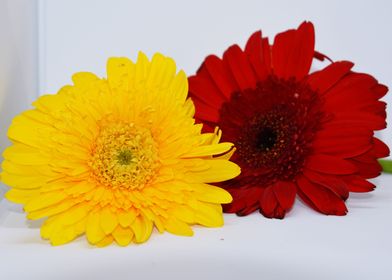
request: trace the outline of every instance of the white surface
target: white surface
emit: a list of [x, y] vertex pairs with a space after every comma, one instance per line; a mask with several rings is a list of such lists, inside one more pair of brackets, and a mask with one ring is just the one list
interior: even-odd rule
[[264, 218], [257, 213], [241, 218], [234, 215], [225, 214], [226, 225], [220, 229], [195, 228], [195, 237], [182, 237], [154, 232], [150, 240], [143, 245], [131, 245], [123, 249], [115, 245], [100, 249], [88, 247], [84, 237], [73, 243], [59, 247], [52, 247], [40, 239], [38, 224], [26, 222], [23, 214], [13, 208], [4, 213], [0, 218], [0, 271], [2, 278], [7, 280], [20, 279], [38, 280], [65, 279], [81, 280], [90, 279], [185, 279], [189, 280], [212, 279], [243, 279], [340, 280], [355, 279], [388, 280], [392, 279], [391, 257], [392, 247], [392, 187], [392, 176], [384, 175], [378, 179], [378, 189], [372, 193], [352, 195], [348, 201], [349, 214], [343, 217], [325, 216], [311, 210], [297, 201], [294, 208], [284, 220], [272, 220]]
[[[12, 116], [28, 106], [36, 92], [37, 73], [40, 73], [40, 92], [55, 92], [63, 85], [69, 83], [71, 75], [78, 71], [91, 71], [104, 76], [107, 56], [127, 56], [135, 58], [139, 49], [150, 55], [157, 51], [173, 57], [188, 74], [194, 73], [206, 55], [212, 53], [220, 54], [232, 43], [243, 45], [250, 34], [260, 28], [271, 38], [277, 33], [296, 26], [304, 20], [312, 20], [316, 27], [317, 48], [335, 60], [348, 59], [356, 63], [355, 70], [369, 72], [386, 85], [392, 85], [392, 38], [390, 34], [392, 1], [381, 1], [308, 1], [304, 0], [268, 1], [207, 0], [187, 1], [176, 0], [154, 1], [39, 0], [0, 0], [0, 132], [1, 150], [5, 143], [5, 132]], [[352, 196], [348, 201], [349, 215], [345, 217], [323, 216], [312, 211], [297, 202], [294, 209], [285, 220], [268, 220], [257, 214], [241, 218], [231, 215], [225, 215], [226, 226], [219, 229], [195, 228], [195, 237], [187, 238], [155, 233], [147, 244], [121, 248], [114, 246], [102, 249], [89, 248], [84, 238], [63, 247], [52, 247], [40, 239], [38, 223], [28, 223], [15, 205], [0, 201], [0, 278], [5, 280], [22, 279], [185, 279], [189, 280], [210, 279], [325, 279], [392, 280], [392, 188], [392, 177], [384, 175], [378, 181], [379, 188], [373, 193]], [[39, 2], [39, 64], [36, 53], [36, 8]], [[388, 144], [392, 145], [391, 128], [381, 134]], [[390, 94], [386, 101], [392, 101]]]

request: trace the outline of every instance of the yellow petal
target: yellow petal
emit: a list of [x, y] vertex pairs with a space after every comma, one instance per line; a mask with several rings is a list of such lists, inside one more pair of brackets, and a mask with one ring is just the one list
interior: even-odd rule
[[213, 137], [211, 144], [217, 144], [220, 140], [222, 136], [222, 130], [219, 129], [219, 127], [215, 127], [214, 132], [215, 137]]
[[102, 229], [107, 235], [111, 233], [115, 229], [118, 224], [118, 222], [117, 215], [110, 210], [110, 208], [106, 207], [102, 209], [100, 213], [100, 224]]
[[2, 180], [3, 183], [12, 187], [20, 189], [36, 189], [41, 187], [45, 185], [48, 180], [48, 178], [44, 176], [25, 176], [25, 177], [18, 175], [11, 174], [7, 172], [3, 172], [1, 176]]
[[232, 149], [228, 152], [222, 155], [216, 157], [216, 159], [229, 160], [230, 160], [231, 156], [232, 157], [236, 150], [235, 146], [233, 149]]
[[146, 84], [147, 88], [158, 88], [163, 89], [167, 88], [175, 76], [176, 71], [176, 67], [175, 62], [171, 59], [164, 56], [162, 54], [156, 53], [153, 57], [151, 61], [151, 65], [150, 70]]
[[9, 160], [4, 160], [2, 164], [2, 169], [8, 173], [15, 175], [22, 176], [44, 176], [52, 178], [58, 176], [58, 173], [53, 172], [53, 170], [46, 165], [26, 165], [13, 162]]
[[186, 142], [182, 139], [176, 139], [178, 140], [172, 142], [168, 141], [161, 146], [160, 149], [160, 155], [162, 159], [173, 158], [175, 158], [185, 154], [190, 151], [192, 146], [191, 143]]
[[86, 233], [88, 241], [92, 244], [96, 244], [105, 238], [106, 234], [104, 232], [101, 228], [100, 223], [100, 215], [98, 212], [94, 212], [89, 214], [86, 223]]
[[91, 208], [90, 206], [84, 203], [80, 203], [82, 204], [76, 205], [74, 206], [65, 212], [59, 215], [58, 218], [64, 226], [65, 225], [71, 225], [75, 224], [84, 218], [88, 215]]
[[106, 236], [104, 236], [106, 237], [97, 243], [95, 244], [99, 247], [105, 247], [111, 244], [113, 241], [114, 240], [112, 236], [110, 235]]
[[208, 145], [196, 147], [191, 150], [183, 155], [182, 154], [182, 158], [200, 157], [216, 155], [224, 153], [231, 149], [234, 145], [231, 143], [225, 142], [217, 144], [209, 145]]
[[170, 212], [171, 214], [172, 215], [178, 219], [189, 224], [191, 224], [195, 223], [196, 219], [195, 216], [195, 212], [187, 205], [180, 205], [176, 207], [173, 207]]
[[149, 70], [150, 66], [150, 63], [147, 57], [143, 52], [139, 52], [137, 60], [135, 67], [135, 80], [136, 86], [140, 87], [142, 85], [144, 86]]
[[51, 135], [53, 134], [53, 130], [48, 128], [49, 127], [43, 125], [39, 126], [37, 122], [34, 124], [25, 121], [22, 123], [13, 123], [9, 128], [7, 135], [10, 139], [16, 142], [19, 142], [26, 145], [40, 149], [43, 139], [50, 139]]
[[73, 240], [78, 236], [84, 232], [86, 219], [81, 219], [78, 223], [70, 225], [65, 225], [62, 220], [59, 216], [55, 216], [45, 221], [45, 222], [41, 228], [41, 234], [42, 238], [46, 239], [50, 239], [52, 245], [55, 246], [64, 244], [69, 242]]
[[79, 72], [72, 75], [72, 80], [75, 86], [79, 88], [82, 92], [87, 89], [90, 88], [91, 84], [98, 81], [99, 79], [95, 74], [88, 72]]
[[134, 235], [132, 230], [129, 228], [125, 228], [119, 225], [119, 226], [116, 227], [112, 234], [118, 245], [119, 244], [121, 246], [127, 246], [132, 240]]
[[195, 107], [193, 101], [192, 102], [191, 98], [188, 98], [185, 103], [184, 106], [185, 111], [186, 109], [186, 115], [190, 117], [194, 117], [195, 113]]
[[3, 156], [6, 159], [19, 164], [26, 165], [45, 165], [49, 163], [51, 159], [50, 158], [47, 154], [40, 151], [36, 149], [34, 149], [26, 145], [20, 144], [13, 144], [15, 145], [9, 147], [4, 151]]
[[239, 175], [240, 173], [240, 167], [234, 163], [229, 161], [216, 159], [210, 159], [212, 160], [207, 160], [210, 168], [204, 171], [198, 172], [187, 172], [184, 177], [188, 182], [193, 183], [210, 183], [219, 182], [231, 179]]
[[197, 208], [196, 215], [195, 213], [197, 223], [209, 227], [218, 227], [222, 226], [224, 222], [223, 220], [222, 209], [220, 204], [213, 204], [205, 202], [200, 202], [198, 203], [197, 204]]
[[189, 225], [181, 221], [174, 218], [174, 217], [165, 221], [164, 226], [165, 224], [165, 229], [169, 232], [176, 235], [187, 236], [192, 236], [193, 234], [193, 232]]
[[215, 144], [219, 143], [220, 137], [221, 139], [222, 131], [217, 127], [216, 126], [213, 133], [203, 133], [201, 136], [201, 140], [200, 144], [203, 145], [208, 145]]
[[207, 170], [211, 167], [205, 159], [197, 158], [188, 158], [186, 159], [181, 159], [181, 161], [179, 163], [184, 167], [182, 168], [178, 166], [175, 167], [180, 169], [178, 170], [181, 170], [185, 168], [186, 170], [194, 172], [198, 172]]
[[74, 229], [75, 232], [78, 236], [84, 234], [86, 230], [86, 228], [87, 216], [83, 218], [73, 225], [72, 225]]
[[126, 93], [129, 89], [129, 85], [131, 72], [131, 68], [133, 67], [133, 63], [128, 58], [120, 57], [113, 57], [108, 60], [107, 65], [107, 69], [108, 81], [112, 90], [125, 91]]
[[[48, 238], [50, 239], [52, 245], [55, 246], [62, 245], [70, 242], [76, 238], [84, 233], [86, 229], [86, 223], [87, 219], [88, 218], [84, 217], [74, 224], [70, 225], [66, 225], [57, 227], [54, 227], [50, 234]], [[44, 239], [44, 233], [41, 227], [41, 235]]]
[[45, 113], [35, 109], [31, 109], [23, 112], [22, 115], [27, 118], [29, 118], [37, 122], [47, 125], [52, 125], [55, 120], [53, 117]]
[[55, 229], [55, 227], [59, 225], [59, 224], [57, 221], [57, 217], [52, 217], [45, 220], [45, 221], [41, 227], [40, 231], [41, 235], [41, 237], [45, 239], [49, 239], [52, 233]]
[[50, 239], [51, 243], [53, 246], [57, 246], [65, 244], [70, 242], [75, 239], [78, 235], [77, 233], [72, 226], [70, 227], [66, 227], [64, 226], [63, 228], [59, 228], [56, 232], [52, 233], [49, 239]]
[[135, 242], [140, 243], [142, 243], [146, 241], [150, 236], [152, 231], [153, 225], [152, 221], [151, 221], [140, 215], [139, 215], [131, 226], [132, 231], [133, 230], [135, 237]]
[[122, 227], [127, 227], [131, 225], [134, 221], [136, 217], [136, 213], [133, 209], [129, 209], [128, 211], [126, 210], [118, 214], [118, 218], [119, 222]]
[[99, 186], [97, 186], [97, 187], [93, 189], [87, 193], [85, 195], [85, 199], [87, 200], [100, 201], [100, 199], [102, 196], [105, 190], [105, 187]]
[[140, 211], [144, 216], [146, 218], [151, 221], [153, 221], [155, 217], [155, 215], [150, 209], [145, 207], [146, 208], [141, 208]]
[[45, 217], [49, 217], [63, 212], [67, 210], [77, 203], [73, 201], [68, 199], [60, 202], [49, 207], [43, 208], [39, 210], [33, 211], [29, 213], [28, 212], [27, 218], [30, 219], [34, 220], [39, 219]]
[[38, 98], [33, 104], [35, 107], [41, 111], [45, 112], [60, 111], [65, 109], [66, 107], [67, 102], [65, 102], [67, 98], [63, 95], [58, 95], [46, 94], [48, 95], [43, 95]]
[[[57, 151], [63, 154], [65, 155], [63, 156], [71, 156], [81, 161], [86, 161], [88, 160], [90, 155], [89, 154], [90, 151], [87, 148], [87, 147], [82, 148], [75, 145], [71, 146], [73, 147], [62, 145], [58, 145], [56, 148]], [[76, 124], [75, 128], [77, 126]]]
[[76, 183], [70, 187], [65, 188], [64, 191], [68, 194], [72, 194], [77, 195], [86, 193], [96, 188], [96, 185], [94, 183], [87, 181], [82, 181], [77, 183]]
[[164, 222], [163, 222], [161, 217], [156, 216], [154, 219], [154, 224], [157, 229], [159, 233], [163, 233], [165, 231]]
[[50, 239], [53, 246], [54, 245], [61, 245], [70, 242], [78, 236], [84, 233], [86, 229], [86, 224], [87, 218], [85, 217], [73, 224], [69, 225], [63, 224], [64, 220], [58, 216], [55, 216], [50, 218], [45, 221], [41, 228], [41, 237], [45, 239]]
[[184, 71], [180, 70], [174, 80], [172, 84], [171, 90], [175, 96], [176, 99], [182, 104], [184, 103], [187, 97], [188, 93], [188, 82], [187, 77]]
[[36, 211], [50, 206], [55, 205], [64, 200], [68, 197], [65, 193], [57, 191], [55, 192], [45, 193], [38, 196], [30, 200], [29, 201], [24, 207], [25, 211], [28, 212]]
[[5, 172], [16, 175], [29, 176], [33, 176], [42, 175], [38, 173], [33, 166], [29, 165], [23, 165], [12, 162], [8, 160], [4, 160], [1, 165], [2, 168]]
[[195, 192], [195, 194], [198, 199], [202, 201], [215, 203], [219, 203], [223, 204], [232, 202], [232, 197], [229, 192], [221, 188], [206, 184], [195, 184], [193, 185]]
[[24, 190], [14, 189], [10, 189], [5, 195], [6, 198], [11, 201], [17, 203], [26, 203], [34, 197], [40, 193], [39, 190]]

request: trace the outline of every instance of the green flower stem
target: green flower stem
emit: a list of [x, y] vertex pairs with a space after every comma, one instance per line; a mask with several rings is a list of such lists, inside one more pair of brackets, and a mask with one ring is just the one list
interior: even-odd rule
[[392, 173], [392, 160], [379, 160], [379, 161], [383, 168], [383, 171], [387, 173]]

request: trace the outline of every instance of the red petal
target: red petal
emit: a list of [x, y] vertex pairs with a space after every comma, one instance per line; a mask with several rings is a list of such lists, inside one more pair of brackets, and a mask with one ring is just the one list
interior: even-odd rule
[[261, 200], [260, 201], [260, 208], [263, 215], [267, 217], [273, 217], [273, 212], [274, 214], [275, 209], [278, 205], [277, 199], [271, 186], [265, 189]]
[[209, 78], [202, 77], [201, 75], [197, 75], [188, 78], [189, 86], [189, 94], [192, 99], [201, 101], [199, 108], [196, 104], [196, 116], [198, 110], [204, 106], [202, 105], [207, 105], [212, 108], [213, 108], [218, 112], [222, 104], [225, 100], [222, 95], [216, 87]]
[[384, 85], [380, 84], [375, 85], [372, 89], [373, 93], [374, 91], [375, 96], [377, 99], [381, 99], [388, 91], [388, 87]]
[[380, 101], [376, 101], [376, 102], [360, 105], [362, 104], [358, 104], [358, 106], [353, 105], [353, 109], [357, 109], [363, 111], [361, 110], [368, 112], [378, 115], [385, 119], [386, 117], [386, 106], [387, 108], [386, 102]]
[[358, 171], [357, 174], [360, 175], [365, 178], [374, 178], [380, 175], [382, 171], [382, 168], [378, 161], [375, 159], [370, 162], [362, 162], [357, 159], [358, 158], [354, 158], [348, 161], [352, 162], [356, 167]]
[[386, 122], [384, 117], [367, 112], [361, 111], [357, 111], [359, 112], [337, 112], [334, 114], [334, 118], [339, 121], [344, 121], [351, 122], [354, 124], [362, 124], [366, 129], [375, 130], [380, 130], [385, 128], [386, 126]]
[[203, 121], [207, 121], [215, 125], [214, 125], [215, 127], [219, 119], [219, 113], [218, 109], [214, 108], [202, 101], [194, 95], [193, 94], [191, 98], [196, 108], [195, 115], [196, 118]]
[[224, 66], [222, 60], [215, 56], [211, 55], [206, 58], [204, 63], [207, 70], [217, 86], [226, 98], [229, 99], [232, 93], [239, 90], [238, 86], [235, 82], [234, 78], [229, 69]]
[[321, 93], [325, 92], [333, 86], [345, 75], [350, 71], [354, 64], [350, 62], [346, 61], [336, 62], [331, 64], [322, 70], [310, 74], [307, 81], [311, 88]]
[[275, 39], [272, 49], [272, 63], [274, 71], [277, 76], [288, 80], [290, 77], [294, 77], [298, 80], [300, 80], [308, 74], [313, 60], [315, 39], [313, 23], [308, 22], [303, 22], [297, 30], [291, 30], [278, 34]]
[[325, 174], [321, 174], [317, 172], [314, 172], [308, 169], [304, 169], [304, 175], [312, 182], [318, 184], [327, 188], [339, 196], [344, 200], [346, 200], [349, 196], [349, 191], [346, 184], [342, 178], [342, 176], [330, 175]]
[[324, 61], [325, 59], [332, 63], [333, 63], [333, 60], [324, 54], [315, 50], [314, 53], [314, 58], [320, 61]]
[[245, 208], [245, 200], [243, 199], [235, 199], [237, 200], [233, 200], [233, 202], [229, 204], [226, 204], [222, 205], [223, 209], [223, 212], [228, 213], [236, 213], [240, 211]]
[[383, 158], [389, 156], [390, 152], [389, 147], [383, 142], [377, 138], [374, 137], [373, 139], [374, 147], [373, 152], [372, 152], [376, 158]]
[[196, 118], [196, 123], [201, 123], [203, 124], [202, 131], [205, 133], [211, 133], [215, 131], [216, 125], [213, 123], [200, 119]]
[[274, 218], [283, 219], [285, 215], [286, 211], [280, 206], [272, 186], [268, 186], [270, 187], [265, 188], [263, 195], [260, 201], [260, 211], [265, 217], [270, 218]]
[[255, 210], [259, 209], [259, 201], [263, 194], [264, 190], [264, 188], [260, 187], [254, 187], [247, 190], [245, 203], [246, 207], [240, 211], [237, 211], [237, 215], [242, 216], [244, 216], [254, 212]]
[[242, 51], [238, 45], [234, 45], [226, 50], [223, 56], [223, 61], [229, 66], [232, 73], [240, 89], [244, 90], [256, 87], [256, 78], [254, 73], [251, 67], [247, 57], [243, 51]]
[[329, 215], [346, 215], [347, 209], [343, 200], [330, 190], [320, 185], [310, 182], [306, 177], [302, 176], [297, 179], [298, 189], [298, 193], [305, 203], [309, 204], [313, 208], [322, 213]]
[[371, 149], [365, 153], [354, 157], [355, 162], [359, 161], [360, 162], [370, 164], [374, 164], [375, 161], [379, 158], [387, 157], [389, 154], [389, 149], [387, 145], [378, 139], [374, 137], [372, 139], [372, 145], [373, 143], [372, 149]]
[[262, 40], [263, 54], [263, 58], [265, 62], [265, 64], [269, 70], [270, 73], [271, 71], [271, 47], [269, 43], [269, 39], [267, 38], [263, 38]]
[[246, 189], [244, 190], [243, 188], [239, 187], [237, 188], [226, 188], [227, 191], [232, 195], [233, 199], [233, 200], [230, 204], [226, 204], [222, 205], [223, 209], [224, 212], [229, 213], [236, 213], [236, 212], [241, 210], [246, 207], [246, 196], [244, 196]]
[[244, 216], [249, 214], [253, 212], [259, 208], [258, 200], [262, 197], [264, 189], [261, 187], [249, 187], [245, 187], [233, 188], [226, 188], [231, 194], [233, 198], [233, 202], [227, 205], [223, 205], [224, 212], [231, 213], [236, 213], [240, 216]]
[[258, 79], [263, 80], [269, 75], [271, 66], [270, 65], [270, 50], [269, 52], [270, 47], [267, 39], [263, 39], [261, 31], [258, 31], [252, 34], [247, 43], [245, 48], [245, 52], [247, 55], [255, 73], [256, 73]]
[[[333, 87], [329, 89], [327, 94], [333, 96], [331, 95], [337, 94], [336, 98], [337, 97], [340, 97], [339, 93], [341, 92], [345, 92], [347, 90], [351, 90], [355, 88], [359, 91], [365, 90], [369, 90], [375, 86], [376, 84], [377, 86], [377, 81], [375, 78], [368, 74], [362, 73], [350, 72], [337, 82]], [[376, 100], [377, 98], [373, 96], [369, 96], [373, 98], [372, 99]], [[354, 89], [354, 95], [356, 91]]]
[[352, 174], [357, 171], [356, 166], [348, 160], [346, 160], [336, 157], [328, 155], [320, 154], [316, 154], [308, 157], [306, 163], [306, 167], [312, 170], [328, 174]]
[[286, 77], [288, 59], [293, 48], [293, 43], [295, 39], [295, 29], [291, 29], [284, 32], [277, 34], [274, 40], [272, 47], [272, 65], [274, 73], [279, 77]]
[[319, 153], [335, 155], [341, 158], [348, 158], [356, 156], [364, 153], [372, 148], [372, 132], [363, 128], [362, 126], [347, 125], [335, 126], [331, 125], [326, 128], [318, 132], [317, 133], [314, 140], [312, 144], [312, 148]]
[[[371, 100], [365, 96], [370, 97], [372, 93], [369, 91], [368, 93], [359, 91], [361, 90], [356, 90], [355, 94], [351, 96], [348, 91], [340, 93], [340, 98], [333, 99], [331, 98], [326, 98], [324, 105], [325, 111], [335, 112], [335, 113], [339, 112], [346, 113], [351, 112], [353, 113], [360, 112], [372, 113], [370, 114], [378, 115], [384, 118], [386, 117], [385, 109], [386, 107], [384, 102], [375, 100]], [[362, 93], [364, 95], [356, 95]], [[351, 106], [347, 106], [348, 103]]]
[[[360, 73], [349, 73], [343, 78], [325, 94], [325, 109], [332, 112], [364, 111], [363, 108], [368, 108], [377, 103], [378, 98], [378, 94], [373, 90], [377, 82], [372, 76]], [[346, 105], [350, 103], [350, 107]]]
[[[288, 71], [290, 71], [289, 69], [295, 69], [294, 76], [299, 80], [306, 76], [309, 72], [312, 62], [314, 54], [315, 39], [315, 35], [314, 28], [313, 24], [309, 22], [305, 22], [300, 25], [296, 34], [296, 42], [289, 61], [288, 63]], [[293, 73], [288, 72], [286, 75], [287, 78], [293, 76]]]
[[291, 209], [295, 200], [296, 192], [296, 186], [294, 183], [287, 181], [279, 181], [272, 186], [273, 190], [278, 201], [280, 205], [283, 209], [287, 211], [287, 210]]
[[332, 126], [336, 127], [340, 125], [345, 126], [351, 126], [362, 127], [362, 129], [370, 130], [370, 131], [383, 129], [386, 125], [385, 118], [371, 113], [365, 112], [346, 112], [344, 113], [334, 113], [331, 120], [324, 124], [326, 126]]
[[345, 176], [344, 179], [346, 182], [350, 192], [369, 192], [374, 190], [376, 186], [369, 182], [365, 179], [359, 176], [354, 175], [352, 176]]
[[317, 132], [318, 136], [320, 136], [320, 138], [331, 138], [354, 137], [352, 138], [361, 137], [369, 138], [372, 136], [373, 132], [365, 129], [363, 127], [357, 126], [353, 126], [350, 124], [338, 124], [338, 125], [331, 122], [332, 123], [327, 123], [323, 125], [324, 129]]

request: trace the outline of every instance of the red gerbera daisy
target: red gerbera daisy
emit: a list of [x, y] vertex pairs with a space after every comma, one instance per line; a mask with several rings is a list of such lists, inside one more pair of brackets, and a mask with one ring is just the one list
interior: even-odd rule
[[291, 30], [278, 34], [271, 46], [259, 30], [249, 38], [244, 51], [236, 44], [228, 48], [221, 59], [213, 55], [207, 57], [195, 76], [189, 78], [189, 90], [196, 107], [196, 118], [207, 124], [207, 130], [219, 125], [223, 132], [223, 140], [235, 143], [237, 150], [231, 159], [242, 167], [242, 175], [222, 185], [233, 195], [233, 203], [225, 207], [225, 211], [246, 215], [258, 209], [264, 216], [272, 218], [283, 218], [286, 212], [291, 209], [297, 194], [309, 206], [322, 213], [332, 215], [345, 215], [347, 211], [344, 201], [348, 198], [350, 192], [368, 192], [376, 187], [366, 180], [380, 175], [381, 167], [377, 159], [389, 155], [389, 149], [383, 142], [374, 137], [374, 131], [386, 128], [386, 104], [379, 100], [389, 90], [370, 75], [351, 71], [353, 63], [346, 61], [333, 62], [323, 70], [309, 73], [313, 58], [325, 57], [314, 50], [314, 28], [311, 22], [304, 22], [295, 30]]

